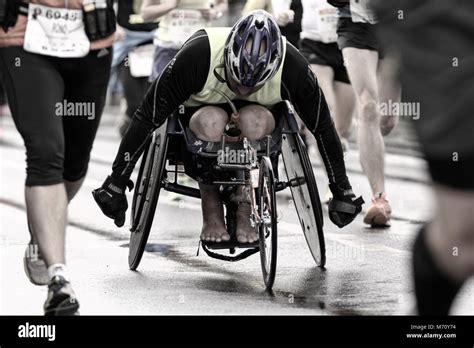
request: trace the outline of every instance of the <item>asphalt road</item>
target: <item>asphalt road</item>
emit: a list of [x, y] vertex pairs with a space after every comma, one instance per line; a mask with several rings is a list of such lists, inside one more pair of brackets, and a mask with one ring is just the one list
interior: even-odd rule
[[[327, 247], [327, 264], [325, 270], [316, 267], [307, 247], [298, 222], [289, 191], [283, 191], [278, 195], [279, 227], [278, 269], [273, 293], [265, 293], [258, 254], [238, 263], [227, 263], [210, 258], [202, 252], [196, 256], [202, 219], [199, 200], [188, 197], [176, 202], [176, 196], [162, 192], [146, 252], [137, 272], [129, 271], [127, 262], [129, 233], [126, 227], [120, 229], [101, 214], [91, 197], [91, 190], [99, 186], [108, 174], [119, 143], [119, 137], [116, 128], [117, 110], [109, 109], [103, 119], [93, 151], [88, 176], [82, 189], [70, 206], [67, 236], [67, 260], [74, 288], [80, 301], [82, 314], [268, 314], [328, 315], [349, 314], [410, 314], [413, 308], [413, 294], [410, 269], [411, 244], [416, 232], [433, 212], [433, 202], [424, 162], [417, 154], [415, 145], [402, 128], [388, 140], [387, 169], [387, 188], [394, 212], [392, 227], [385, 229], [370, 229], [363, 225], [361, 215], [348, 227], [339, 230], [325, 215], [325, 232]], [[9, 117], [1, 117], [0, 125], [0, 314], [41, 315], [47, 288], [31, 285], [23, 273], [22, 256], [29, 239], [24, 204], [25, 152], [22, 141]], [[363, 195], [366, 202], [370, 201], [369, 186], [360, 169], [357, 152], [353, 143], [347, 158], [348, 173], [356, 193]], [[474, 285], [471, 281], [462, 291], [452, 311], [456, 314], [474, 314]], [[317, 158], [314, 167], [320, 190], [324, 194], [326, 182]]]

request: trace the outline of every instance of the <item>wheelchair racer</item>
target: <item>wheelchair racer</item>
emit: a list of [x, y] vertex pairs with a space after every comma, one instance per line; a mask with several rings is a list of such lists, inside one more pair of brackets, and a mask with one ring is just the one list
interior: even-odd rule
[[[270, 14], [262, 10], [256, 10], [243, 17], [231, 28], [209, 28], [197, 31], [183, 46], [148, 91], [142, 104], [135, 114], [131, 124], [120, 145], [111, 173], [100, 188], [93, 191], [94, 198], [104, 214], [113, 220], [118, 227], [123, 226], [128, 205], [125, 194], [127, 186], [130, 190], [134, 187], [130, 177], [134, 167], [146, 145], [148, 136], [183, 104], [193, 111], [189, 119], [189, 129], [201, 140], [219, 142], [228, 122], [230, 114], [223, 94], [237, 102], [241, 133], [251, 141], [272, 133], [276, 123], [270, 108], [283, 100], [289, 100], [305, 124], [315, 137], [327, 171], [333, 199], [329, 206], [329, 217], [340, 228], [350, 223], [361, 210], [362, 198], [356, 199], [346, 174], [341, 144], [323, 94], [317, 80], [308, 63], [295, 47], [288, 43], [281, 34], [277, 24]], [[203, 215], [202, 240], [216, 242], [226, 241], [230, 238], [225, 228], [223, 208], [217, 185], [210, 185], [199, 179]], [[258, 236], [250, 225], [250, 204], [238, 204], [236, 238], [241, 243], [250, 243], [257, 240]]]

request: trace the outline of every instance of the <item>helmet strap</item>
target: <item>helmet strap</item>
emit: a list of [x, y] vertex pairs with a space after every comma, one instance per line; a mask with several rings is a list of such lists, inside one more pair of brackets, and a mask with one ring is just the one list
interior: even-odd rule
[[223, 83], [227, 83], [227, 82], [226, 78], [221, 76], [217, 71], [217, 69], [225, 69], [225, 66], [223, 62], [215, 67], [213, 72], [215, 77], [216, 77], [219, 82]]

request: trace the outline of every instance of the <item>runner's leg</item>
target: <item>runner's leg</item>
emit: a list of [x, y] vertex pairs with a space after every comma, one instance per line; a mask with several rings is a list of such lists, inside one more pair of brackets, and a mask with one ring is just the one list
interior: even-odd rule
[[[388, 56], [383, 59], [379, 60], [377, 76], [378, 87], [380, 103], [387, 105], [391, 102], [393, 106], [401, 102], [401, 87], [396, 76], [397, 72], [397, 68], [396, 61]], [[400, 117], [397, 115], [381, 115], [381, 131], [383, 136], [388, 135], [396, 126]]]
[[357, 103], [359, 121], [358, 134], [358, 141], [360, 152], [360, 159], [363, 170], [367, 176], [373, 193], [385, 192], [384, 181], [384, 144], [380, 130], [380, 122], [379, 99], [377, 84], [377, 75], [378, 53], [375, 51], [350, 47], [345, 47], [343, 52], [351, 82], [355, 92]]

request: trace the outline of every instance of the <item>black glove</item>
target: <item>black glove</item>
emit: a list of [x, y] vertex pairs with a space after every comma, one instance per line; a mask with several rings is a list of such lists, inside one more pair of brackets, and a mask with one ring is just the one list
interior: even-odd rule
[[124, 190], [128, 187], [131, 191], [133, 188], [133, 182], [130, 180], [121, 180], [108, 176], [107, 178], [101, 187], [92, 191], [92, 195], [102, 211], [106, 216], [114, 220], [115, 225], [121, 228], [124, 224], [125, 220], [125, 215], [128, 205]]
[[361, 196], [357, 198], [353, 192], [348, 180], [347, 180], [339, 184], [330, 184], [329, 186], [333, 194], [333, 198], [329, 202], [328, 208], [330, 220], [337, 226], [341, 228], [351, 223], [362, 210], [362, 206], [365, 202]]

